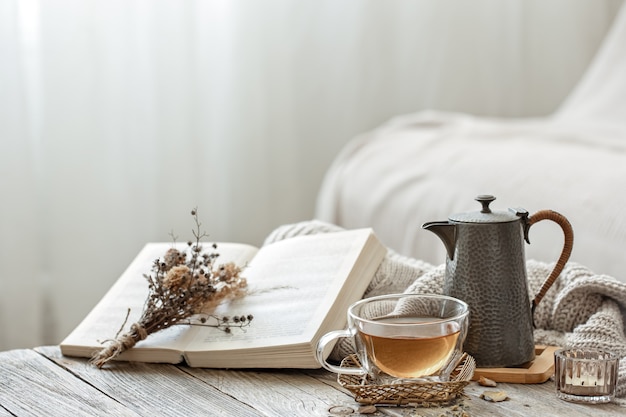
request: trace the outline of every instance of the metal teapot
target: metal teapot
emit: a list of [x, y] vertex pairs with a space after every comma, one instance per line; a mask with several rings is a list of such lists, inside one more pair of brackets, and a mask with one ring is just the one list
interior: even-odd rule
[[[483, 206], [479, 212], [470, 212], [451, 215], [448, 221], [427, 222], [421, 227], [434, 233], [443, 241], [447, 252], [443, 293], [462, 300], [470, 306], [470, 324], [464, 347], [465, 351], [474, 357], [478, 367], [510, 367], [519, 366], [533, 360], [535, 356], [533, 313], [536, 307], [562, 270], [571, 253], [573, 242], [573, 231], [568, 219], [553, 210], [542, 210], [531, 216], [523, 209], [510, 209], [506, 211], [492, 211], [489, 206], [496, 197], [489, 195], [481, 195], [476, 198]], [[559, 224], [565, 235], [563, 250], [559, 259], [532, 302], [529, 298], [524, 250], [524, 240], [529, 244], [528, 234], [530, 227], [541, 220], [550, 220]]]

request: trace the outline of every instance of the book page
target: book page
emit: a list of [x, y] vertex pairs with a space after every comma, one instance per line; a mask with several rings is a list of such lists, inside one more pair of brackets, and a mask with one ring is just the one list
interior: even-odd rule
[[[277, 242], [262, 248], [242, 275], [248, 279], [250, 293], [243, 298], [221, 307], [220, 313], [231, 316], [252, 314], [254, 318], [249, 327], [242, 329], [234, 328], [228, 335], [209, 329], [198, 332], [186, 351], [210, 351], [248, 349], [285, 346], [304, 343], [309, 346], [351, 273], [369, 240], [375, 240], [378, 250], [372, 253], [377, 267], [384, 255], [384, 250], [369, 228], [357, 230], [296, 237]], [[360, 298], [370, 280], [369, 276], [361, 285], [362, 291], [355, 297]], [[340, 313], [345, 318], [345, 310]]]
[[[148, 292], [148, 282], [143, 275], [151, 273], [154, 260], [162, 257], [168, 249], [172, 247], [173, 243], [147, 243], [118, 280], [97, 305], [79, 325], [60, 345], [62, 353], [66, 355], [89, 357], [103, 346], [106, 340], [115, 338], [125, 320], [129, 309], [131, 309], [122, 332], [126, 332], [140, 318]], [[138, 343], [135, 348], [123, 353], [119, 359], [132, 360], [179, 362], [182, 358], [181, 353], [192, 338], [196, 329], [189, 326], [175, 326], [153, 334], [145, 340]], [[219, 243], [216, 252], [220, 255], [217, 260], [218, 264], [231, 261], [242, 266], [248, 264], [259, 249], [249, 245], [233, 243]], [[159, 351], [148, 358], [138, 348]], [[179, 250], [185, 249], [186, 244], [176, 244]], [[171, 350], [173, 354], [167, 355], [162, 350]]]

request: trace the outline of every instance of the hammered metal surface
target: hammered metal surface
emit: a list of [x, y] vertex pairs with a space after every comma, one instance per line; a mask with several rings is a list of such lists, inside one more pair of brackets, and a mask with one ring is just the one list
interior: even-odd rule
[[514, 222], [483, 224], [461, 223], [455, 224], [457, 237], [453, 261], [448, 257], [446, 261], [446, 276], [443, 293], [465, 301], [470, 306], [470, 323], [464, 349], [475, 358], [478, 367], [505, 367], [521, 365], [534, 359], [534, 342], [530, 302], [528, 296], [522, 225], [520, 221]]
[[479, 211], [474, 212], [460, 213], [450, 215], [448, 219], [455, 222], [472, 223], [490, 223], [513, 222], [519, 221], [519, 217], [512, 211], [492, 211], [488, 213], [483, 213]]

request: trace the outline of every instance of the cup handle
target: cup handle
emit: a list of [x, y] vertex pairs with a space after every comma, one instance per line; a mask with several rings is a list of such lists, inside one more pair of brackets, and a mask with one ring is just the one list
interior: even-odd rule
[[354, 332], [348, 329], [344, 330], [338, 330], [327, 333], [321, 337], [317, 344], [316, 355], [317, 360], [324, 368], [332, 372], [339, 374], [362, 375], [367, 374], [367, 371], [362, 368], [344, 368], [328, 363], [326, 360], [327, 355], [325, 353], [326, 347], [332, 342], [340, 338], [350, 338], [354, 336]]
[[573, 246], [573, 230], [571, 225], [567, 218], [559, 213], [551, 210], [542, 210], [532, 215], [528, 220], [528, 227], [542, 220], [550, 220], [555, 222], [562, 228], [564, 235], [564, 245], [560, 256], [554, 268], [542, 285], [539, 291], [532, 302], [531, 310], [533, 315], [536, 307], [545, 295], [563, 269], [570, 256]]

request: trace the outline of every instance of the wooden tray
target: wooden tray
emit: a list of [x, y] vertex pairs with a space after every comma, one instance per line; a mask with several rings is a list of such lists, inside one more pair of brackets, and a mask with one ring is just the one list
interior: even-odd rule
[[482, 376], [497, 382], [529, 384], [542, 383], [548, 380], [554, 374], [554, 353], [560, 347], [537, 345], [535, 349], [536, 358], [524, 366], [512, 368], [476, 368], [473, 375], [472, 380], [477, 380]]

